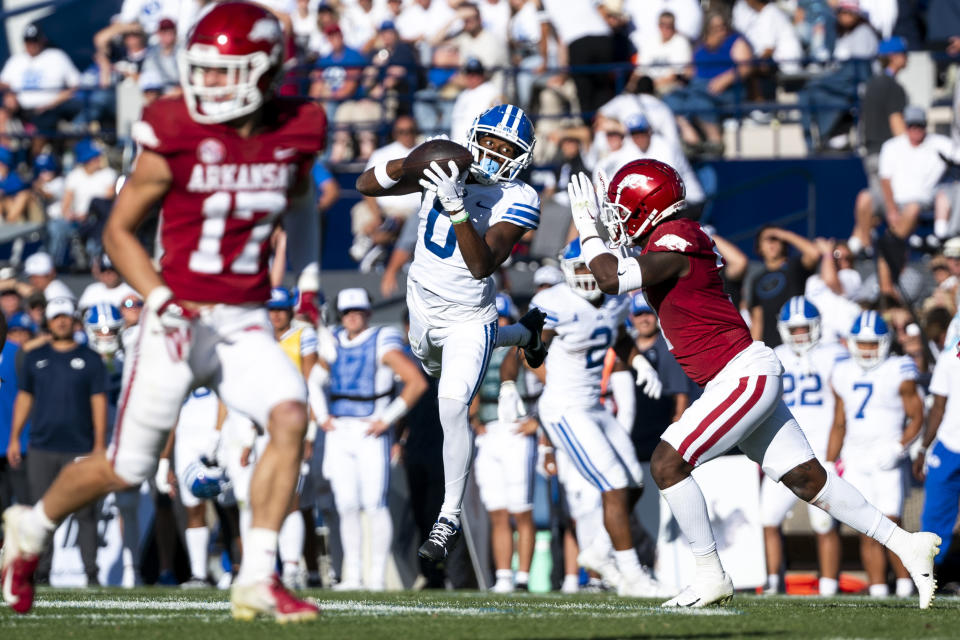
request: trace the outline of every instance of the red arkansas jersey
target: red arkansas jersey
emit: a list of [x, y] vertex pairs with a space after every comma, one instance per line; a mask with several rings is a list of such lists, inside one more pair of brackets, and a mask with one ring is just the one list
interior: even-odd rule
[[723, 262], [712, 241], [703, 231], [698, 222], [682, 218], [663, 222], [654, 228], [642, 253], [661, 252], [682, 253], [688, 257], [690, 268], [687, 276], [644, 287], [645, 296], [659, 317], [660, 326], [672, 353], [687, 375], [699, 385], [704, 386], [735, 356], [753, 343], [744, 321], [724, 291], [720, 273]]
[[255, 135], [244, 139], [232, 127], [222, 124], [199, 124], [191, 119], [182, 98], [159, 99], [144, 110], [142, 121], [133, 125], [132, 136], [144, 148], [164, 156], [173, 175], [171, 187], [163, 199], [160, 222], [160, 273], [176, 297], [187, 300], [233, 304], [262, 303], [269, 299], [270, 286], [268, 274], [269, 238], [287, 207], [290, 192], [299, 181], [308, 178], [317, 153], [323, 149], [326, 135], [326, 119], [323, 109], [314, 103], [296, 99], [273, 99], [264, 108], [263, 122]]

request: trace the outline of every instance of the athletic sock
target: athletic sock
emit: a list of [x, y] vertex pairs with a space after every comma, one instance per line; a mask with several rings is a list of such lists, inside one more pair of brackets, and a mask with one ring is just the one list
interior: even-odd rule
[[41, 499], [21, 521], [20, 533], [21, 547], [22, 551], [33, 554], [41, 553], [51, 538], [57, 526], [46, 514], [43, 507], [43, 500]]
[[701, 571], [716, 573], [724, 573], [716, 551], [716, 542], [712, 531], [705, 501], [701, 490], [691, 475], [680, 482], [660, 492], [665, 498], [677, 523], [690, 545], [696, 561], [698, 575]]
[[895, 588], [895, 592], [897, 597], [905, 598], [913, 595], [914, 585], [912, 578], [897, 578]]
[[208, 527], [204, 526], [185, 529], [185, 538], [191, 570], [192, 577], [206, 580], [208, 573], [207, 569], [208, 551], [210, 533]]
[[303, 518], [299, 511], [292, 511], [284, 520], [278, 535], [278, 551], [280, 560], [283, 564], [294, 563], [298, 566], [303, 553], [303, 549], [305, 534], [305, 526]]
[[469, 423], [468, 408], [462, 401], [441, 397], [438, 400], [439, 416], [443, 431], [442, 455], [445, 481], [444, 497], [439, 514], [459, 527], [462, 502], [473, 457], [473, 438]]
[[820, 577], [818, 585], [819, 587], [819, 594], [822, 596], [833, 596], [837, 594], [838, 590], [838, 580], [836, 579]]
[[529, 583], [529, 572], [523, 571], [517, 571], [514, 577], [514, 580], [517, 585], [525, 585]]
[[340, 576], [340, 583], [360, 584], [362, 577], [361, 559], [362, 549], [362, 530], [360, 512], [357, 508], [342, 511], [339, 515], [340, 525], [341, 543], [343, 558]]
[[767, 577], [767, 583], [766, 590], [774, 593], [779, 592], [780, 583], [779, 574], [769, 574]]
[[868, 591], [870, 597], [885, 597], [889, 596], [889, 589], [887, 584], [870, 584]]
[[[907, 538], [893, 535], [899, 528], [864, 498], [862, 494], [847, 481], [833, 474], [827, 474], [825, 485], [811, 503], [822, 509], [841, 522], [887, 546], [898, 555], [904, 547], [901, 541]], [[910, 536], [905, 531], [903, 536]]]
[[496, 343], [496, 347], [509, 346], [523, 346], [527, 344], [531, 338], [530, 330], [518, 323], [517, 323], [498, 328]]
[[393, 536], [393, 526], [388, 507], [383, 506], [367, 511], [370, 537], [370, 549], [369, 580], [365, 581], [365, 586], [372, 589], [383, 589], [385, 585], [385, 577]]
[[269, 580], [276, 570], [276, 559], [278, 539], [278, 532], [258, 527], [254, 527], [249, 530], [247, 537], [243, 542], [244, 546], [243, 562], [237, 577], [236, 583], [240, 585], [247, 585]]

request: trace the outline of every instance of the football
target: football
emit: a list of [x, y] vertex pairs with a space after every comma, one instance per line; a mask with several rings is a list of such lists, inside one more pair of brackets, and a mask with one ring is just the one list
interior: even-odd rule
[[431, 162], [437, 162], [446, 172], [449, 161], [453, 160], [462, 173], [466, 171], [474, 160], [470, 151], [461, 145], [447, 139], [435, 139], [423, 143], [412, 150], [403, 161], [403, 176], [401, 183], [407, 186], [419, 188], [419, 181], [423, 176], [423, 171], [430, 166]]

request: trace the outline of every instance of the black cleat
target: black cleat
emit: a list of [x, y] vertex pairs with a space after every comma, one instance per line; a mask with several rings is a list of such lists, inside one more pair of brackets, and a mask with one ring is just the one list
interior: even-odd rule
[[517, 322], [530, 331], [532, 337], [529, 343], [522, 347], [526, 361], [529, 367], [536, 369], [542, 365], [547, 355], [547, 348], [542, 340], [541, 336], [546, 316], [544, 312], [537, 308], [533, 307]]
[[441, 517], [433, 526], [428, 538], [421, 546], [418, 551], [418, 556], [434, 563], [438, 563], [446, 559], [451, 551], [456, 545], [461, 535], [461, 528], [445, 518]]

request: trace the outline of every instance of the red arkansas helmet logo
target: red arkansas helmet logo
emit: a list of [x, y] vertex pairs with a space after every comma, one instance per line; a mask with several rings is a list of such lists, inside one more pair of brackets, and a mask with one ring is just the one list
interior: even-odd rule
[[206, 138], [199, 143], [197, 150], [197, 157], [199, 161], [205, 164], [218, 164], [222, 162], [226, 155], [226, 149], [224, 144], [220, 141], [214, 138]]

